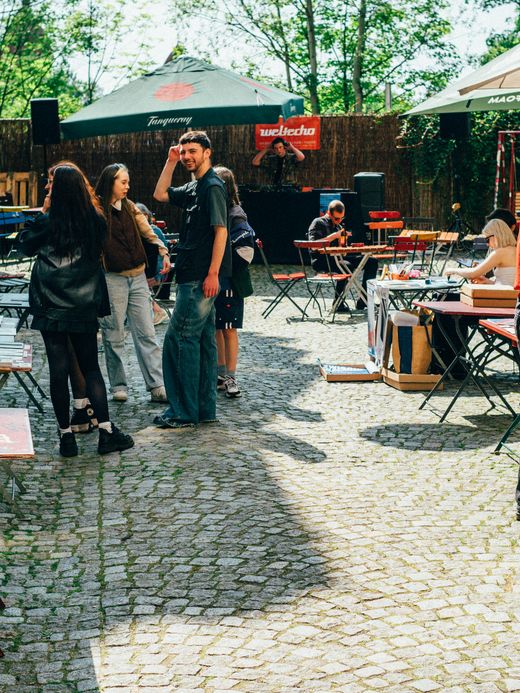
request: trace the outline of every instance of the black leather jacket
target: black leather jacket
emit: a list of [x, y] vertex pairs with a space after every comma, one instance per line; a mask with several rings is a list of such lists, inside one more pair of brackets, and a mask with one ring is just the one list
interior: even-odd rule
[[[48, 242], [50, 227], [49, 216], [43, 214], [27, 222], [19, 237], [17, 245], [25, 255], [37, 255], [32, 271], [29, 292], [30, 313], [55, 320], [78, 322], [91, 321], [110, 313], [106, 283], [99, 259], [83, 258], [78, 250], [72, 257], [58, 257]], [[106, 229], [104, 220], [99, 218], [100, 234], [104, 233]]]

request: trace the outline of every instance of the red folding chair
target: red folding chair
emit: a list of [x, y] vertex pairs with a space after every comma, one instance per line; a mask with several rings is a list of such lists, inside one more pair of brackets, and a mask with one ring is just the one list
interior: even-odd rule
[[270, 314], [281, 302], [286, 297], [298, 310], [305, 318], [305, 312], [293, 299], [289, 294], [292, 288], [299, 282], [305, 279], [305, 273], [303, 272], [282, 274], [273, 272], [270, 266], [263, 249], [263, 244], [260, 239], [256, 239], [256, 245], [259, 251], [263, 263], [270, 281], [277, 290], [277, 294], [262, 313], [263, 318], [267, 318]]
[[[310, 296], [303, 311], [302, 320], [307, 316], [307, 309], [311, 303], [317, 306], [321, 319], [322, 317], [322, 312], [319, 300], [321, 298], [323, 302], [324, 309], [326, 309], [325, 296], [322, 290], [326, 287], [331, 287], [335, 292], [335, 281], [347, 281], [351, 275], [344, 273], [333, 272], [330, 265], [329, 257], [325, 255], [328, 271], [314, 274], [310, 274], [305, 263], [303, 251], [306, 250], [310, 259], [310, 253], [326, 247], [331, 243], [326, 240], [296, 240], [292, 243], [298, 250], [302, 271], [305, 276], [305, 283]], [[333, 314], [332, 321], [334, 321], [335, 315], [336, 300], [333, 303]]]

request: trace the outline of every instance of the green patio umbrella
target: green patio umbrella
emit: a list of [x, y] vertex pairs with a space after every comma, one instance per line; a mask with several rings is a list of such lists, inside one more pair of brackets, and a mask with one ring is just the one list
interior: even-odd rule
[[465, 77], [455, 82], [438, 94], [429, 98], [419, 105], [408, 111], [404, 115], [416, 115], [442, 113], [463, 113], [481, 111], [520, 110], [520, 44], [519, 44]]
[[303, 114], [303, 98], [281, 90], [241, 76], [230, 71], [188, 56], [183, 56], [164, 65], [102, 98], [62, 121], [61, 126], [65, 139], [76, 139], [90, 136], [215, 125], [236, 124], [276, 123], [281, 115], [285, 119], [291, 116]]

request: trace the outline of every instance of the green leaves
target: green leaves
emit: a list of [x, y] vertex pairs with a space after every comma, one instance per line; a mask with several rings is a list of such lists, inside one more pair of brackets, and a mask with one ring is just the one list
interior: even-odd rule
[[[123, 80], [142, 72], [151, 65], [146, 55], [151, 42], [146, 30], [152, 20], [144, 10], [137, 16], [127, 17], [122, 6], [106, 0], [12, 0], [5, 0], [0, 8], [0, 117], [28, 117], [31, 98], [54, 97], [59, 99], [60, 115], [64, 117], [90, 102], [99, 94], [100, 79], [111, 79], [114, 89]], [[121, 40], [138, 20], [142, 29], [132, 51], [124, 53], [120, 50]], [[80, 63], [84, 67], [85, 79], [79, 79], [71, 67]]]

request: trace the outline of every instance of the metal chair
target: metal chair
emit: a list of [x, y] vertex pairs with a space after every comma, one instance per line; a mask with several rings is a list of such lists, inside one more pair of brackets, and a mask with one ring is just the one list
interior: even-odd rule
[[257, 247], [271, 284], [276, 288], [277, 293], [266, 308], [262, 313], [263, 318], [267, 318], [271, 313], [281, 302], [286, 297], [298, 310], [305, 318], [305, 312], [293, 299], [289, 294], [292, 288], [299, 282], [305, 279], [305, 272], [289, 273], [274, 273], [265, 255], [262, 241], [257, 238], [255, 242]]
[[[310, 253], [329, 246], [330, 242], [326, 240], [317, 240], [313, 241], [305, 240], [296, 240], [292, 243], [298, 251], [302, 270], [305, 276], [304, 280], [310, 297], [305, 306], [302, 316], [303, 321], [307, 315], [307, 309], [311, 303], [317, 306], [321, 319], [323, 316], [319, 300], [321, 298], [323, 302], [324, 309], [326, 309], [325, 296], [322, 290], [327, 287], [332, 287], [333, 291], [336, 289], [335, 282], [340, 281], [346, 281], [350, 278], [351, 274], [333, 272], [330, 265], [329, 257], [325, 255], [328, 270], [325, 272], [319, 272], [313, 275], [309, 274], [304, 258], [303, 250], [306, 250], [311, 261]], [[333, 314], [332, 321], [334, 321], [336, 310], [336, 300], [333, 303]]]

